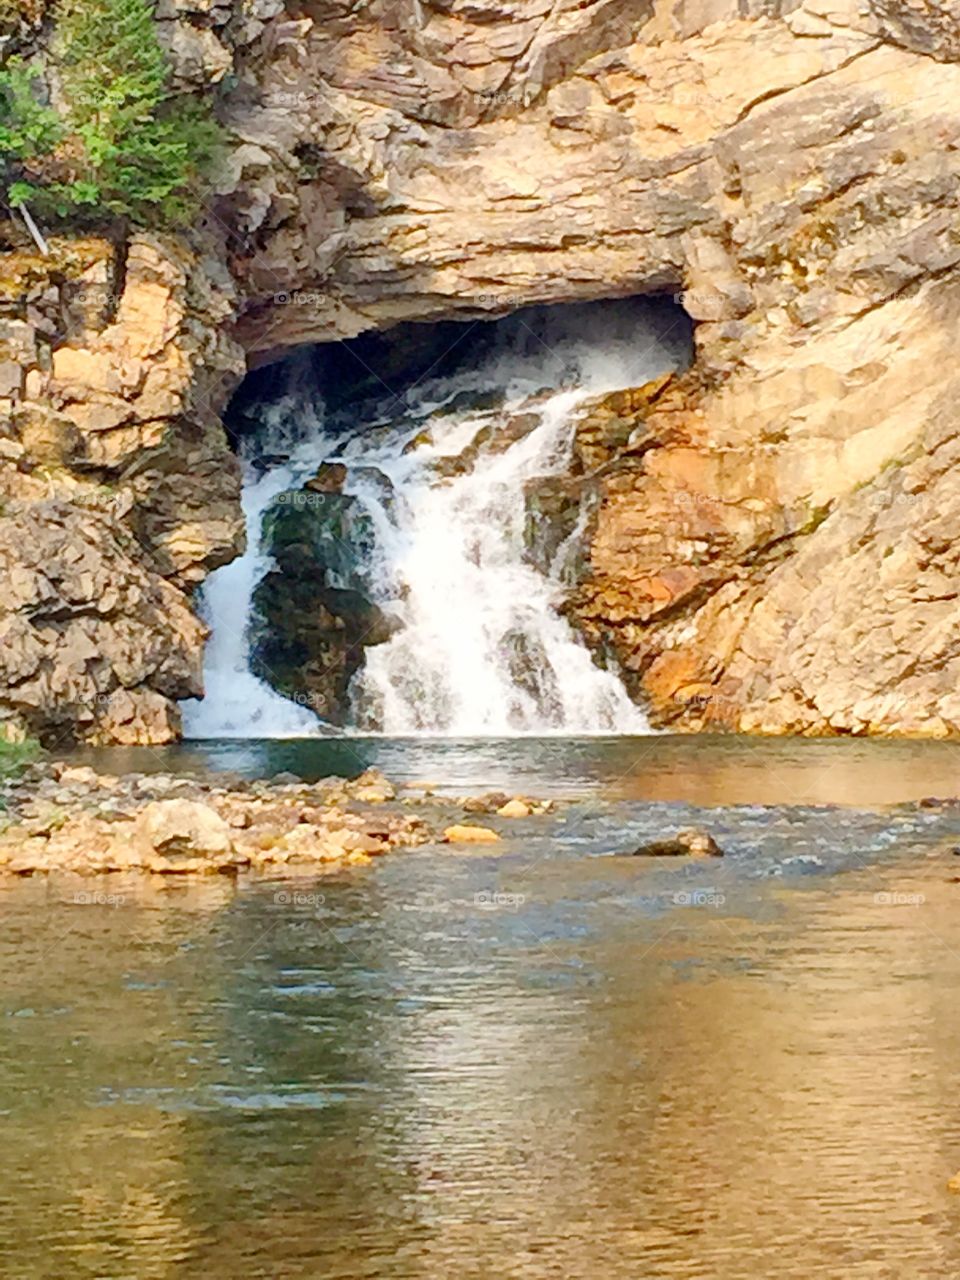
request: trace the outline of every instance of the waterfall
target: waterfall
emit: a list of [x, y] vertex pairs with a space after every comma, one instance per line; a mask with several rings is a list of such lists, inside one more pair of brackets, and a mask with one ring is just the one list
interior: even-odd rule
[[250, 672], [247, 628], [253, 590], [270, 565], [261, 548], [260, 519], [274, 496], [302, 484], [323, 462], [338, 461], [348, 468], [344, 489], [365, 511], [375, 536], [363, 570], [369, 596], [398, 624], [391, 638], [368, 649], [350, 688], [350, 730], [398, 735], [494, 736], [646, 732], [645, 720], [614, 673], [601, 669], [560, 613], [562, 548], [549, 575], [532, 566], [525, 549], [526, 485], [538, 477], [562, 475], [569, 466], [578, 405], [589, 396], [641, 383], [686, 361], [689, 338], [652, 309], [610, 325], [572, 324], [563, 317], [512, 332], [508, 340], [486, 350], [473, 369], [426, 380], [398, 396], [384, 396], [372, 414], [339, 414], [334, 426], [302, 385], [265, 410], [257, 440], [260, 455], [280, 454], [283, 460], [271, 468], [246, 460], [243, 499], [249, 546], [243, 557], [212, 574], [204, 589], [204, 612], [213, 632], [205, 659], [205, 699], [184, 704], [186, 736], [195, 738], [300, 736], [334, 731], [305, 707], [282, 697]]
[[[204, 658], [204, 698], [181, 702], [184, 736], [191, 739], [307, 737], [324, 732], [324, 726], [310, 710], [282, 696], [251, 672], [248, 625], [254, 588], [271, 563], [262, 550], [262, 516], [272, 500], [280, 493], [300, 483], [301, 469], [292, 460], [265, 470], [258, 452], [251, 445], [241, 451], [242, 483], [241, 501], [248, 542], [244, 554], [211, 574], [204, 585], [201, 614], [211, 631]], [[265, 416], [263, 444], [280, 456], [291, 451], [291, 418], [286, 404], [276, 406]], [[299, 451], [325, 453], [322, 421], [310, 406], [293, 417], [301, 426]]]

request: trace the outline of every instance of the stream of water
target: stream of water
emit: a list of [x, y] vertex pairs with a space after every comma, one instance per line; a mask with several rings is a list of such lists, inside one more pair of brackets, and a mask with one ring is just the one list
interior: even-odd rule
[[[6, 877], [0, 887], [0, 1105], [5, 1141], [0, 1171], [0, 1273], [21, 1280], [238, 1280], [508, 1280], [954, 1280], [960, 1272], [960, 1201], [946, 1186], [960, 1167], [960, 919], [956, 878], [960, 811], [862, 807], [881, 777], [887, 802], [958, 778], [956, 744], [714, 743], [698, 795], [693, 752], [686, 759], [691, 801], [636, 801], [620, 784], [630, 743], [531, 744], [520, 739], [473, 762], [474, 782], [574, 778], [588, 799], [526, 824], [496, 848], [423, 847], [324, 877], [236, 885], [226, 879]], [[605, 856], [690, 822], [709, 826], [727, 854], [708, 863]], [[849, 805], [829, 808], [821, 801], [859, 758], [846, 780]], [[704, 809], [722, 791], [739, 778], [737, 804]], [[770, 781], [801, 803], [771, 805]], [[458, 774], [468, 762], [463, 744], [450, 747]]]
[[[204, 612], [213, 632], [205, 661], [205, 699], [183, 705], [187, 738], [303, 737], [331, 731], [307, 707], [282, 697], [250, 671], [250, 615], [254, 589], [270, 565], [260, 543], [263, 514], [277, 494], [298, 488], [322, 463], [341, 462], [348, 468], [344, 491], [358, 499], [376, 534], [365, 570], [368, 593], [398, 625], [389, 641], [370, 648], [352, 686], [350, 727], [392, 735], [636, 734], [647, 726], [614, 672], [600, 668], [556, 608], [562, 594], [563, 547], [547, 574], [533, 566], [525, 549], [525, 487], [533, 478], [562, 474], [569, 463], [576, 407], [588, 396], [643, 383], [686, 360], [688, 337], [657, 309], [634, 310], [628, 325], [621, 316], [605, 324], [557, 318], [485, 352], [477, 367], [450, 377], [428, 379], [398, 395], [389, 394], [362, 418], [331, 421], [314, 389], [300, 379], [291, 393], [262, 409], [262, 430], [245, 447], [244, 509], [248, 532], [247, 554], [211, 575], [204, 592]], [[521, 428], [498, 440], [497, 431], [513, 421]], [[493, 409], [477, 408], [478, 399], [495, 398]]]

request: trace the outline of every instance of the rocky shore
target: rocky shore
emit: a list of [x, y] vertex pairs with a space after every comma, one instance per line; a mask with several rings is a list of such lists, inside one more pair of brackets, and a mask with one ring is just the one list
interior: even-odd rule
[[[202, 779], [165, 773], [113, 775], [59, 761], [42, 761], [0, 785], [0, 876], [66, 871], [83, 874], [138, 871], [161, 875], [254, 873], [296, 876], [339, 867], [363, 865], [393, 850], [438, 842], [453, 844], [493, 844], [500, 839], [499, 830], [512, 821], [547, 813], [554, 803], [496, 793], [464, 798], [436, 797], [427, 784], [397, 790], [384, 776], [371, 769], [352, 781], [333, 777], [310, 783], [285, 773], [267, 781], [248, 781], [235, 776], [208, 775]], [[488, 814], [495, 826], [480, 825], [476, 818]]]

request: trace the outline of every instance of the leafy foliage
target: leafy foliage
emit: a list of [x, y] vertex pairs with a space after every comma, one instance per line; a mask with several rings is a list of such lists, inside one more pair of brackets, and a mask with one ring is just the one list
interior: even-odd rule
[[204, 172], [212, 163], [222, 135], [215, 119], [197, 101], [169, 93], [169, 65], [158, 41], [149, 0], [63, 0], [57, 13], [55, 52], [65, 103], [60, 111], [40, 100], [40, 72], [14, 57], [0, 71], [0, 155], [10, 205], [28, 204], [36, 214], [98, 221], [111, 216], [126, 217], [142, 225], [169, 225], [189, 221], [198, 207]]
[[31, 738], [20, 742], [11, 742], [0, 738], [0, 781], [13, 776], [18, 773], [41, 754], [41, 749], [39, 743]]
[[58, 116], [49, 108], [40, 104], [36, 92], [36, 83], [39, 73], [18, 57], [12, 57], [4, 68], [0, 68], [0, 155], [23, 160], [35, 155], [48, 153], [60, 140], [62, 129]]

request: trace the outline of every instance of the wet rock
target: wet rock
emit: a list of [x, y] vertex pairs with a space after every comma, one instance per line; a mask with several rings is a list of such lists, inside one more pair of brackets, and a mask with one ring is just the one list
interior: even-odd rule
[[[526, 514], [524, 530], [525, 549], [532, 564], [544, 574], [553, 574], [567, 585], [576, 584], [585, 573], [588, 560], [587, 529], [581, 538], [575, 537], [584, 515], [596, 498], [596, 489], [580, 477], [562, 475], [533, 478], [524, 485], [524, 497]], [[560, 550], [565, 554], [558, 561]]]
[[298, 775], [288, 771], [282, 771], [272, 776], [271, 783], [277, 786], [302, 785], [303, 779]]
[[322, 588], [316, 580], [296, 579], [274, 570], [264, 577], [254, 592], [251, 626], [251, 670], [279, 692], [332, 724], [343, 724], [348, 710], [348, 692], [351, 679], [362, 664], [366, 649], [389, 639], [399, 624], [359, 592]]
[[347, 711], [348, 687], [368, 647], [386, 642], [400, 624], [383, 612], [366, 593], [364, 566], [373, 546], [371, 520], [350, 495], [293, 491], [278, 496], [263, 518], [265, 545], [278, 566], [264, 576], [254, 592], [250, 625], [252, 671], [282, 694], [330, 723], [342, 723]]
[[463, 824], [455, 824], [446, 828], [443, 833], [443, 838], [446, 843], [488, 844], [498, 842], [501, 838], [498, 833], [488, 828]]
[[531, 815], [532, 809], [523, 801], [517, 798], [513, 798], [496, 810], [498, 816], [506, 818], [524, 818]]
[[953, 809], [960, 808], [960, 798], [954, 797], [925, 797], [916, 802], [916, 807], [922, 810], [932, 810]]
[[264, 550], [274, 557], [282, 572], [295, 577], [319, 577], [323, 584], [361, 591], [366, 587], [363, 566], [374, 544], [374, 534], [371, 519], [353, 496], [329, 491], [319, 493], [291, 490], [277, 495], [263, 516]]
[[324, 463], [318, 469], [316, 475], [305, 482], [304, 488], [310, 492], [325, 494], [340, 494], [347, 477], [347, 467], [341, 463]]
[[[538, 412], [522, 412], [507, 415], [502, 418], [481, 425], [470, 444], [458, 454], [437, 458], [432, 464], [431, 469], [435, 475], [446, 478], [456, 477], [471, 472], [483, 456], [502, 453], [539, 426], [542, 420]], [[455, 406], [444, 406], [448, 410]]]
[[510, 798], [505, 792], [496, 791], [469, 797], [463, 799], [461, 807], [467, 813], [494, 814], [500, 807], [509, 802]]
[[546, 647], [539, 637], [521, 629], [506, 631], [500, 639], [499, 648], [506, 661], [511, 683], [516, 689], [527, 695], [536, 707], [538, 717], [546, 723], [557, 723], [561, 717], [563, 705], [559, 682], [548, 658]]
[[422, 448], [428, 448], [432, 446], [434, 442], [432, 433], [426, 429], [418, 432], [406, 442], [402, 450], [403, 456], [407, 456]]
[[645, 423], [653, 408], [676, 375], [669, 373], [638, 387], [621, 389], [588, 399], [578, 407], [574, 443], [573, 473], [589, 474], [630, 452], [643, 452], [646, 440]]
[[709, 833], [700, 829], [684, 829], [667, 838], [642, 844], [630, 852], [630, 856], [645, 857], [676, 857], [680, 856], [699, 857], [723, 857], [723, 851]]

